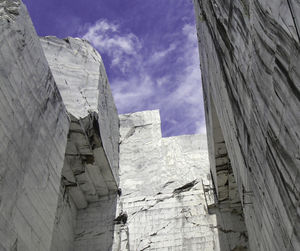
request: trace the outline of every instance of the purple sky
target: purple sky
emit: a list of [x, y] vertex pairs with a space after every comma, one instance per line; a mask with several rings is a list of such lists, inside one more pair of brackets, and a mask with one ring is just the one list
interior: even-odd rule
[[203, 133], [205, 129], [202, 95], [201, 78], [198, 55], [197, 40], [192, 0], [74, 0], [52, 0], [48, 1], [32, 0], [23, 0], [28, 9], [39, 36], [52, 35], [62, 38], [69, 36], [78, 37], [83, 37], [91, 42], [98, 50], [103, 58], [119, 113], [126, 113], [144, 110], [159, 109], [161, 115], [163, 136], [172, 136], [184, 134]]

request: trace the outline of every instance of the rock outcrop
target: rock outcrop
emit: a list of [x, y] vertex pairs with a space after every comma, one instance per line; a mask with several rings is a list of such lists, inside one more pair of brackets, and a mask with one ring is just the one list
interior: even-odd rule
[[190, 135], [162, 138], [159, 111], [148, 111], [118, 116], [101, 57], [87, 41], [76, 38], [59, 39], [54, 37], [38, 38], [26, 9], [20, 0], [0, 0], [0, 232], [0, 250], [45, 251], [148, 250], [265, 251], [300, 250], [300, 206], [299, 201], [300, 179], [300, 36], [300, 3], [295, 0], [207, 0], [194, 0], [197, 24], [205, 103], [208, 143], [205, 135]]
[[100, 245], [103, 250], [107, 250], [112, 245], [113, 221], [115, 215], [118, 184], [119, 177], [118, 173], [119, 145], [119, 119], [107, 78], [104, 66], [100, 55], [87, 41], [77, 38], [59, 39], [55, 37], [43, 37], [41, 41], [45, 54], [64, 103], [66, 107], [71, 121], [65, 154], [64, 165], [62, 172], [62, 179], [61, 194], [57, 210], [57, 216], [52, 241], [52, 250], [93, 250]]
[[25, 6], [19, 1], [6, 1], [0, 0], [0, 117], [0, 136], [1, 140], [0, 149], [0, 250], [17, 250], [28, 251], [37, 250], [41, 251], [50, 250], [51, 240], [56, 214], [57, 201], [59, 196], [60, 179], [64, 161], [64, 155], [69, 127], [69, 121], [64, 104], [55, 83], [43, 51]]
[[119, 126], [117, 110], [113, 99], [108, 80], [102, 59], [98, 52], [90, 45], [88, 41], [77, 38], [58, 39], [57, 37], [41, 37], [41, 43], [50, 67], [68, 112], [78, 119], [83, 119], [93, 113], [97, 113], [97, 117], [102, 145], [115, 179], [118, 180], [118, 158], [119, 151], [118, 147], [119, 137]]
[[42, 38], [43, 47], [34, 29], [25, 7], [20, 1], [8, 1], [0, 0], [0, 84], [0, 122], [0, 135], [1, 139], [0, 158], [0, 250], [40, 251], [75, 250], [96, 250], [100, 242], [102, 250], [107, 250], [112, 246], [113, 228], [113, 220], [115, 216], [118, 181], [119, 137], [119, 123], [117, 111], [114, 103], [101, 57], [86, 41], [71, 38], [63, 40], [52, 37]]
[[299, 213], [300, 177], [300, 134], [300, 39], [299, 35], [300, 23], [300, 1], [286, 0], [267, 1], [263, 0], [224, 1], [216, 0], [194, 0], [196, 13], [203, 86], [210, 160], [215, 184], [219, 197], [229, 196], [224, 193], [224, 170], [233, 177], [238, 189], [249, 237], [250, 250], [300, 250], [300, 217]]
[[159, 111], [146, 111], [129, 114], [120, 115], [120, 186], [122, 193], [118, 206], [118, 211], [126, 212], [128, 216], [126, 224], [116, 224], [113, 250], [203, 250], [207, 251], [221, 250], [220, 245], [226, 246], [227, 250], [234, 250], [234, 248], [247, 246], [247, 235], [242, 217], [228, 210], [224, 211], [219, 208], [214, 208], [215, 203], [214, 194], [212, 187], [208, 159], [206, 135], [188, 135], [166, 138], [162, 138], [161, 133]]

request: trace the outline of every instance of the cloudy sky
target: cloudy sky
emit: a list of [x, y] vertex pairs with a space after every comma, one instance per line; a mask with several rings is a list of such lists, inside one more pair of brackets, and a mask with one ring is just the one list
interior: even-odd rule
[[102, 56], [107, 72], [119, 113], [127, 113], [144, 110], [159, 109], [161, 115], [163, 136], [172, 136], [184, 134], [203, 133], [205, 129], [201, 81], [194, 14], [192, 0], [52, 0], [48, 1], [34, 0], [23, 0], [29, 11], [38, 34], [41, 36], [52, 35], [62, 38], [69, 36], [82, 37], [88, 40], [95, 46]]

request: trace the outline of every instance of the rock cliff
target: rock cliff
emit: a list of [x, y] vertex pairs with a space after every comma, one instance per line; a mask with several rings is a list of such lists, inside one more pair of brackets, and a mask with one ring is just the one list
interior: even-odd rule
[[247, 246], [247, 235], [242, 217], [228, 210], [224, 211], [219, 208], [214, 208], [215, 204], [214, 193], [212, 187], [208, 159], [206, 135], [188, 135], [166, 138], [162, 138], [161, 133], [159, 111], [145, 111], [131, 114], [120, 115], [120, 186], [122, 193], [118, 206], [118, 211], [128, 214], [127, 224], [116, 224], [115, 231], [113, 250], [203, 250], [207, 251], [218, 250], [230, 250]]
[[108, 81], [104, 66], [100, 55], [87, 41], [77, 38], [60, 39], [55, 37], [45, 37], [40, 39], [42, 46], [71, 121], [65, 153], [64, 166], [62, 170], [62, 183], [60, 196], [57, 209], [55, 227], [53, 233], [51, 250], [95, 250], [99, 245], [103, 250], [107, 250], [112, 244], [112, 222], [115, 216], [116, 200], [119, 178], [118, 170], [119, 148], [119, 119]]
[[63, 40], [52, 37], [42, 39], [43, 48], [25, 7], [20, 1], [8, 1], [0, 0], [0, 104], [0, 250], [44, 251], [54, 250], [97, 250], [100, 241], [102, 250], [107, 250], [112, 244], [112, 223], [115, 216], [118, 181], [119, 137], [119, 123], [118, 116], [100, 55], [86, 41], [71, 38]]
[[61, 177], [61, 171], [63, 167], [65, 147], [70, 123], [60, 94], [58, 90], [38, 38], [25, 7], [20, 1], [6, 1], [0, 0], [0, 117], [0, 250], [22, 250], [26, 251], [39, 250], [50, 250], [51, 240], [54, 224]]
[[222, 164], [226, 164], [227, 173], [233, 173], [238, 189], [249, 236], [250, 250], [300, 250], [300, 217], [299, 213], [300, 171], [300, 133], [300, 39], [299, 34], [300, 22], [300, 1], [286, 0], [267, 1], [263, 0], [212, 0], [208, 1], [200, 0], [194, 0], [196, 13], [206, 117], [208, 139], [211, 167], [218, 192], [218, 196], [222, 196], [222, 180], [219, 175], [222, 170]]
[[159, 111], [148, 111], [118, 116], [101, 57], [87, 41], [75, 38], [60, 39], [53, 37], [38, 38], [26, 9], [20, 0], [0, 0], [0, 236], [0, 250], [45, 251], [147, 250], [264, 251], [300, 250], [300, 146], [299, 132], [300, 124], [300, 4], [298, 0], [194, 0], [198, 34], [208, 137], [201, 135], [190, 135], [162, 138]]
[[88, 41], [77, 38], [71, 38], [61, 39], [49, 36], [40, 39], [45, 54], [66, 108], [68, 112], [78, 119], [82, 119], [93, 113], [97, 113], [97, 117], [102, 144], [115, 180], [118, 180], [118, 156], [119, 126], [117, 110], [113, 99], [108, 80], [102, 59], [98, 52], [90, 45]]

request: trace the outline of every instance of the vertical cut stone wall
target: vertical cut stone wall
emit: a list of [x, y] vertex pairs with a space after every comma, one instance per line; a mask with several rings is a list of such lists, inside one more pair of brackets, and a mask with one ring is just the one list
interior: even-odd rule
[[113, 233], [113, 220], [115, 216], [118, 184], [119, 132], [119, 121], [118, 116], [101, 57], [97, 51], [87, 41], [77, 38], [60, 39], [55, 37], [43, 37], [41, 41], [46, 56], [62, 96], [71, 120], [63, 170], [60, 199], [57, 208], [55, 227], [52, 242], [52, 250], [92, 250], [108, 250], [112, 247]]
[[119, 137], [119, 123], [117, 110], [113, 99], [108, 80], [102, 59], [99, 54], [88, 41], [77, 38], [69, 37], [65, 39], [61, 39], [51, 36], [41, 38], [41, 43], [45, 52], [46, 57], [64, 102], [69, 113], [78, 119], [86, 117], [89, 113], [94, 112], [98, 113], [99, 130], [103, 147], [115, 180], [118, 182], [118, 159], [119, 151], [118, 147]]
[[74, 240], [76, 224], [77, 208], [68, 192], [66, 190], [65, 186], [61, 184], [60, 189], [59, 199], [57, 205], [55, 220], [53, 232], [52, 234], [51, 251], [69, 251], [74, 250]]
[[[216, 159], [215, 146], [213, 130], [213, 118], [215, 114], [218, 118], [239, 192], [249, 236], [250, 249], [267, 251], [282, 250], [300, 250], [300, 217], [299, 213], [300, 171], [300, 139], [299, 135], [300, 121], [300, 47], [299, 26], [300, 6], [299, 1], [289, 0], [277, 0], [273, 1], [261, 0], [194, 0], [197, 23], [201, 66], [210, 160]], [[211, 160], [213, 171], [217, 168]], [[214, 102], [216, 114], [212, 110]]]
[[77, 222], [75, 232], [74, 247], [74, 251], [107, 251], [111, 250], [113, 244], [114, 230], [115, 226], [113, 221], [116, 217], [117, 199], [117, 194], [113, 194], [115, 195], [102, 196], [98, 202], [92, 203], [86, 209], [78, 210], [77, 217]]
[[24, 5], [19, 0], [8, 1], [0, 0], [0, 117], [0, 136], [1, 140], [0, 149], [0, 250], [44, 251], [50, 249], [52, 235], [59, 193], [60, 182], [69, 125], [69, 121], [59, 92], [56, 86], [40, 43]]

